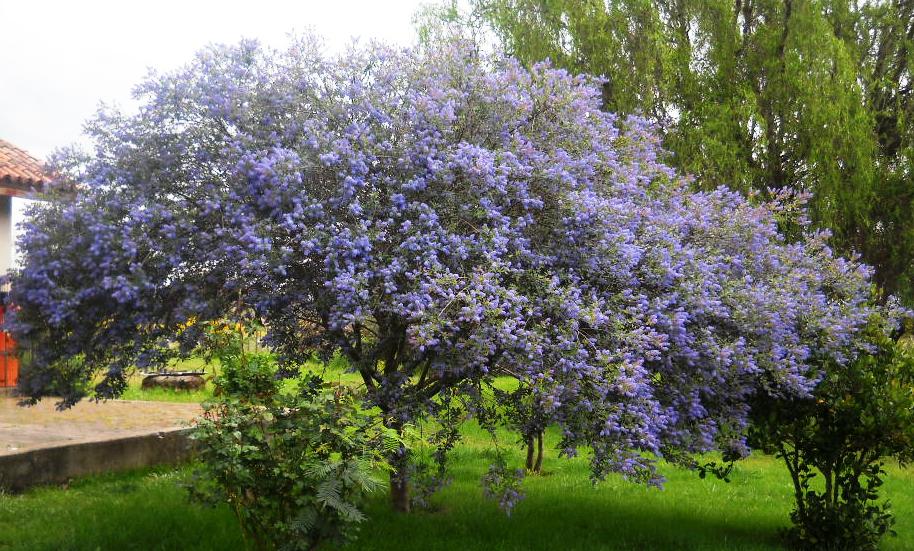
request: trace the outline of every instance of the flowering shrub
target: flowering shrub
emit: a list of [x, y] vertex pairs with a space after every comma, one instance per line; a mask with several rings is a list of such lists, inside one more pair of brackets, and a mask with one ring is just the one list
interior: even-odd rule
[[[654, 457], [722, 449], [744, 455], [750, 397], [761, 395], [806, 397], [821, 378], [820, 357], [844, 364], [860, 327], [870, 314], [867, 269], [831, 253], [822, 234], [789, 243], [778, 234], [774, 205], [758, 205], [726, 190], [695, 194], [663, 161], [658, 139], [646, 122], [600, 111], [600, 83], [540, 64], [528, 71], [512, 60], [482, 58], [471, 45], [458, 43], [400, 51], [377, 45], [328, 60], [314, 40], [306, 39], [274, 52], [249, 42], [206, 50], [180, 72], [152, 76], [136, 89], [142, 107], [134, 116], [105, 110], [87, 127], [96, 147], [90, 155], [66, 153], [58, 168], [87, 186], [75, 202], [35, 207], [21, 242], [25, 263], [14, 279], [12, 299], [21, 308], [9, 326], [17, 339], [37, 351], [20, 389], [35, 399], [63, 387], [67, 404], [78, 400], [99, 372], [98, 396], [117, 395], [131, 365], [156, 364], [196, 347], [206, 322], [248, 310], [264, 321], [282, 372], [317, 352], [328, 358], [340, 351], [360, 376], [385, 425], [397, 432], [433, 413], [441, 393], [462, 393], [497, 375], [510, 374], [532, 391], [528, 400], [563, 431], [562, 452], [571, 456], [580, 445], [591, 447], [594, 479], [616, 471], [632, 479], [659, 483]], [[390, 454], [392, 499], [397, 509], [409, 509], [409, 450], [403, 445]], [[83, 356], [82, 369], [62, 373], [56, 366], [73, 355]]]

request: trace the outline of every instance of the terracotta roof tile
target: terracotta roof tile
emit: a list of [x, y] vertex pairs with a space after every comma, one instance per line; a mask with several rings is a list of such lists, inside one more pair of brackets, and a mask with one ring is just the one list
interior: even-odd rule
[[39, 188], [51, 180], [41, 162], [23, 150], [0, 138], [0, 186], [12, 186], [25, 189]]

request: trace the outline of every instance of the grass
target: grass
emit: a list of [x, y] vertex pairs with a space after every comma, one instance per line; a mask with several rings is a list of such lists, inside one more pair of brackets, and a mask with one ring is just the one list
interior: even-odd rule
[[[201, 358], [194, 357], [174, 363], [169, 369], [175, 371], [204, 371], [206, 382], [204, 388], [192, 391], [161, 388], [141, 389], [143, 374], [135, 373], [128, 379], [128, 387], [119, 398], [125, 400], [134, 400], [176, 402], [202, 402], [212, 397], [214, 388], [212, 380], [219, 370], [218, 359], [208, 364]], [[345, 369], [345, 361], [340, 358], [332, 361], [326, 366], [318, 361], [308, 362], [301, 367], [303, 373], [308, 372], [322, 375], [326, 381], [354, 385], [362, 384], [360, 376]], [[289, 379], [283, 383], [291, 390], [298, 382], [294, 379]]]
[[[453, 483], [434, 498], [434, 510], [401, 515], [390, 511], [383, 491], [373, 496], [366, 510], [371, 519], [363, 525], [359, 539], [344, 551], [416, 551], [627, 550], [780, 550], [777, 531], [786, 525], [792, 504], [790, 483], [782, 466], [771, 457], [757, 456], [737, 465], [731, 483], [699, 479], [695, 474], [662, 465], [669, 482], [664, 490], [641, 487], [613, 476], [594, 488], [589, 482], [586, 459], [563, 460], [550, 451], [546, 464], [547, 474], [525, 480], [526, 498], [509, 518], [482, 497], [479, 481], [491, 459], [489, 437], [472, 424], [465, 430], [465, 440], [454, 452], [452, 465]], [[227, 507], [209, 508], [189, 502], [179, 483], [186, 479], [190, 469], [144, 471], [79, 480], [66, 488], [42, 488], [17, 496], [0, 496], [0, 550], [226, 550], [242, 548], [241, 534]], [[899, 537], [885, 539], [885, 550], [914, 549], [914, 472], [893, 466], [883, 495], [893, 501]], [[512, 450], [514, 464], [521, 464], [520, 450]]]
[[[477, 430], [467, 432], [465, 443], [455, 451], [453, 467], [454, 483], [436, 498], [441, 511], [413, 515], [408, 522], [390, 510], [383, 501], [374, 501], [368, 511], [372, 519], [353, 550], [376, 551], [400, 549], [483, 550], [518, 551], [528, 549], [595, 550], [780, 550], [778, 531], [788, 525], [788, 515], [792, 505], [792, 486], [782, 465], [772, 457], [756, 456], [737, 465], [729, 482], [699, 479], [696, 474], [665, 465], [661, 467], [668, 480], [664, 490], [638, 486], [613, 476], [595, 487], [588, 480], [589, 471], [586, 459], [564, 460], [549, 456], [546, 466], [551, 473], [525, 480], [526, 496], [510, 519], [503, 516], [493, 503], [482, 501], [479, 480], [488, 463], [484, 434]], [[885, 550], [914, 549], [914, 473], [893, 466], [884, 494], [894, 502], [900, 537], [885, 540]], [[515, 454], [513, 463], [520, 464], [522, 456]]]
[[175, 371], [204, 371], [206, 382], [204, 388], [197, 390], [177, 390], [162, 388], [141, 389], [141, 385], [144, 375], [140, 373], [135, 373], [128, 379], [128, 387], [118, 399], [129, 400], [162, 401], [167, 402], [201, 402], [212, 397], [213, 390], [212, 375], [217, 372], [218, 367], [215, 363], [207, 364], [203, 358], [189, 358], [170, 365], [169, 369]]
[[239, 549], [240, 535], [227, 508], [206, 508], [188, 502], [185, 491], [177, 485], [186, 476], [184, 471], [153, 470], [122, 474], [112, 474], [75, 481], [67, 489], [39, 488], [22, 495], [0, 497], [0, 550], [177, 550], [184, 549], [207, 550]]

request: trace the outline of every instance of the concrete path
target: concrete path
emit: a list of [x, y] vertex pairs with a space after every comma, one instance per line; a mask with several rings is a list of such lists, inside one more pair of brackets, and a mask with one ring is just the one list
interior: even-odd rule
[[190, 426], [191, 421], [201, 413], [200, 405], [193, 403], [180, 403], [112, 400], [100, 403], [84, 401], [65, 411], [57, 411], [54, 399], [46, 399], [33, 407], [19, 407], [15, 397], [0, 396], [0, 456], [20, 453], [43, 448], [97, 441], [104, 441], [167, 431]]

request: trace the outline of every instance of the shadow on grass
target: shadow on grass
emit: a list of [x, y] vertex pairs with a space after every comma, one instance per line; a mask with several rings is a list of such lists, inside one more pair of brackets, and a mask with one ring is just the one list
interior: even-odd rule
[[731, 550], [762, 550], [781, 549], [776, 526], [765, 524], [736, 524], [682, 512], [672, 513], [651, 508], [636, 509], [601, 501], [579, 500], [561, 504], [536, 502], [529, 498], [509, 519], [489, 504], [479, 504], [472, 510], [465, 508], [434, 513], [415, 512], [408, 515], [398, 515], [390, 511], [384, 501], [375, 502], [369, 510], [371, 520], [362, 530], [359, 540], [346, 549], [355, 550], [431, 549], [440, 550], [532, 550], [536, 549], [575, 550], [617, 549], [622, 550], [696, 550], [700, 549]]
[[766, 550], [783, 549], [777, 531], [786, 525], [789, 503], [780, 499], [780, 490], [768, 495], [737, 484], [698, 480], [697, 476], [682, 473], [663, 490], [643, 487], [614, 477], [595, 487], [588, 482], [586, 463], [579, 461], [556, 461], [553, 476], [528, 478], [524, 486], [527, 495], [509, 518], [491, 502], [483, 499], [479, 479], [483, 466], [465, 456], [464, 461], [454, 470], [455, 482], [432, 501], [439, 511], [398, 514], [390, 510], [385, 495], [375, 496], [367, 510], [370, 520], [363, 527], [358, 541], [347, 547], [347, 551], [426, 550], [487, 550], [510, 551], [533, 550]]

